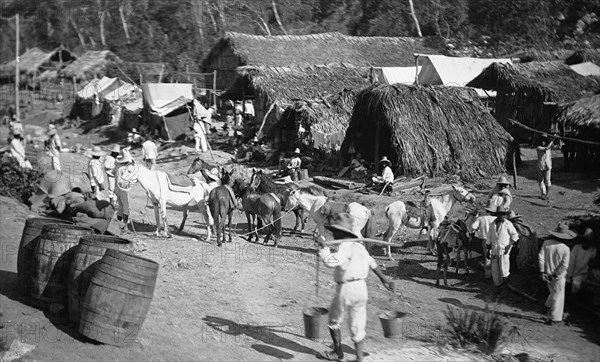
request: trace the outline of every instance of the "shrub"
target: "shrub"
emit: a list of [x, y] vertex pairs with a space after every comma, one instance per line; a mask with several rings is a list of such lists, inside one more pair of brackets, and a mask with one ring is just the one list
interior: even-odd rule
[[19, 200], [27, 204], [30, 196], [34, 193], [36, 185], [39, 180], [43, 175], [39, 170], [33, 169], [22, 169], [15, 159], [11, 157], [6, 156], [1, 159], [0, 172], [0, 195], [11, 197]]
[[487, 309], [483, 312], [458, 308], [453, 308], [449, 306], [445, 314], [448, 322], [450, 342], [462, 348], [475, 346], [483, 352], [487, 354], [492, 354], [498, 349], [504, 346], [516, 335], [520, 335], [519, 331], [516, 326], [510, 326], [508, 320], [496, 313], [492, 312]]

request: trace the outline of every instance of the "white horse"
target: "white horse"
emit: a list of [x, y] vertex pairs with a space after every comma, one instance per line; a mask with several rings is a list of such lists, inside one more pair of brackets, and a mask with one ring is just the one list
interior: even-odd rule
[[354, 202], [347, 204], [329, 201], [327, 196], [321, 196], [313, 195], [300, 189], [295, 190], [288, 190], [289, 194], [287, 200], [285, 209], [290, 210], [298, 206], [309, 213], [317, 225], [317, 229], [320, 235], [325, 236], [326, 232], [325, 225], [328, 225], [334, 214], [341, 212], [346, 212], [353, 216], [353, 221], [352, 230], [365, 237], [370, 237], [372, 228], [372, 214], [370, 210], [358, 203]]
[[210, 192], [214, 186], [195, 178], [193, 179], [194, 186], [181, 186], [173, 185], [166, 172], [160, 171], [152, 171], [134, 161], [129, 164], [119, 168], [117, 176], [117, 185], [121, 190], [128, 191], [134, 183], [139, 183], [145, 190], [154, 207], [157, 228], [156, 231], [156, 236], [160, 235], [161, 218], [164, 226], [164, 236], [170, 237], [166, 214], [166, 205], [183, 207], [183, 220], [177, 232], [179, 234], [183, 229], [187, 218], [188, 208], [192, 206], [197, 206], [205, 221], [207, 230], [207, 241], [211, 236], [211, 229], [214, 223], [208, 208], [207, 200]]
[[[455, 203], [464, 201], [471, 202], [475, 201], [476, 197], [463, 187], [457, 185], [453, 185], [447, 191], [439, 194], [427, 194], [424, 201], [424, 212], [420, 215], [410, 217], [407, 211], [406, 204], [402, 201], [396, 201], [388, 205], [385, 210], [385, 214], [389, 224], [387, 229], [383, 237], [384, 241], [391, 242], [398, 229], [403, 225], [412, 229], [427, 229], [428, 233], [428, 240], [427, 249], [433, 254], [435, 254], [434, 247], [436, 239], [438, 235], [438, 228]], [[387, 254], [390, 260], [394, 260], [391, 251], [391, 246], [387, 246]], [[404, 245], [401, 242], [399, 246]]]

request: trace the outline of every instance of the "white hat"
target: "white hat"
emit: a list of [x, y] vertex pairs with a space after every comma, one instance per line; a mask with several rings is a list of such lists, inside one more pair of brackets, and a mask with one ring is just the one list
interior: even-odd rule
[[388, 156], [384, 156], [379, 162], [380, 163], [386, 162], [390, 164], [391, 164], [391, 161], [386, 157]]
[[100, 157], [105, 155], [106, 154], [104, 151], [103, 152], [99, 146], [94, 146], [90, 152], [91, 156], [93, 156]]
[[297, 148], [294, 150], [294, 154], [296, 154], [301, 155], [300, 150], [301, 149]]
[[117, 156], [116, 161], [121, 164], [126, 163], [132, 162], [132, 158], [129, 152], [124, 152], [122, 156]]

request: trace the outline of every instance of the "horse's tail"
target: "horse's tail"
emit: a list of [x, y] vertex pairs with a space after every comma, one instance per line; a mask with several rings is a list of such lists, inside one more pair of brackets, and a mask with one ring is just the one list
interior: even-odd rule
[[365, 238], [372, 238], [373, 232], [373, 216], [370, 210], [366, 210], [368, 211], [367, 216], [367, 221], [361, 232]]
[[282, 219], [281, 211], [281, 207], [275, 207], [272, 216], [273, 214], [273, 223], [275, 230], [275, 234], [278, 239], [281, 238], [282, 234], [282, 226], [281, 217]]

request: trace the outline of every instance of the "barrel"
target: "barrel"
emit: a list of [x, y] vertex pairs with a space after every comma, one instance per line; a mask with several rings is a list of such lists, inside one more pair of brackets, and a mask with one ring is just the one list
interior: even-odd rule
[[73, 259], [69, 274], [68, 292], [69, 298], [68, 302], [69, 316], [69, 320], [73, 323], [78, 324], [80, 319], [81, 309], [81, 305], [88, 289], [92, 276], [99, 261], [105, 254], [107, 249], [111, 249], [128, 252], [133, 250], [133, 243], [129, 240], [117, 237], [105, 235], [86, 235], [81, 238], [79, 244], [75, 248]]
[[298, 171], [294, 170], [291, 170], [290, 172], [290, 176], [292, 181], [298, 181]]
[[402, 312], [394, 311], [383, 311], [379, 313], [379, 318], [382, 326], [384, 337], [389, 338], [400, 336], [402, 333], [402, 319], [406, 314]]
[[300, 169], [299, 172], [299, 180], [304, 180], [309, 178], [309, 176], [308, 169]]
[[[312, 307], [310, 308], [306, 308], [303, 312], [305, 331], [305, 336], [310, 339], [317, 340], [323, 337], [327, 334], [326, 330], [328, 325], [328, 309], [319, 307]], [[324, 334], [320, 333], [321, 331], [325, 331]]]
[[64, 224], [44, 224], [35, 252], [33, 263], [31, 294], [34, 304], [44, 306], [56, 303], [61, 304], [65, 310], [68, 306], [68, 278], [74, 251], [74, 247], [78, 244], [81, 237], [87, 235], [93, 234], [93, 230], [79, 226]]
[[19, 291], [25, 295], [29, 295], [31, 288], [31, 279], [35, 249], [44, 225], [51, 223], [73, 224], [70, 221], [52, 218], [34, 217], [26, 220], [19, 246], [17, 261], [18, 283]]
[[79, 331], [82, 335], [102, 343], [120, 346], [134, 342], [144, 321], [152, 300], [159, 267], [157, 262], [127, 253], [111, 249], [107, 249], [106, 253], [97, 264], [81, 308], [81, 315]]

